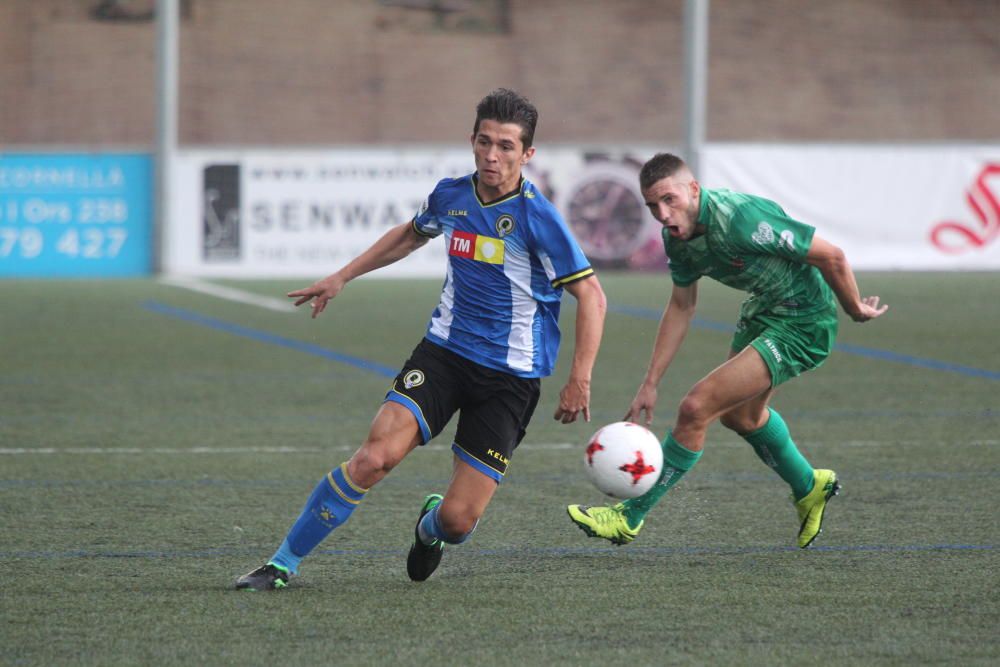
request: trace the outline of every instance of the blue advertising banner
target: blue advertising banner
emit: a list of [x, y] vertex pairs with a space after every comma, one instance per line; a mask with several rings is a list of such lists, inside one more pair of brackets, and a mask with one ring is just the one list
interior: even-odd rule
[[151, 269], [152, 209], [152, 158], [147, 154], [115, 153], [94, 154], [0, 153], [0, 277], [119, 277], [148, 275]]

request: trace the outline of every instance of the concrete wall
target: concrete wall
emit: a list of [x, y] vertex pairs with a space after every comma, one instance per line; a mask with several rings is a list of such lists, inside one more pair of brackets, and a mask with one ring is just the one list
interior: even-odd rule
[[[541, 109], [538, 142], [677, 143], [683, 136], [682, 0], [465, 0], [470, 10], [442, 16], [374, 0], [190, 0], [181, 27], [180, 137], [183, 144], [297, 145], [431, 143], [464, 141], [471, 129], [475, 102], [493, 87], [506, 85], [526, 93]], [[1000, 2], [992, 0], [712, 0], [708, 138], [715, 141], [983, 141], [1000, 139]], [[96, 22], [90, 12], [99, 0], [3, 0], [0, 4], [0, 144], [151, 145], [155, 131], [155, 27], [149, 22]], [[507, 20], [510, 30], [490, 30], [490, 19]], [[152, 0], [125, 0], [127, 6]]]

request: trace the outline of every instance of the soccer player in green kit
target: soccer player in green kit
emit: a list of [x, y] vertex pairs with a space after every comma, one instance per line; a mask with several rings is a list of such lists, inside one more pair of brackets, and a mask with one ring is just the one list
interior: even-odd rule
[[644, 495], [610, 506], [570, 505], [567, 509], [572, 520], [589, 535], [627, 545], [638, 535], [647, 513], [701, 457], [707, 427], [715, 419], [744, 438], [754, 449], [759, 458], [789, 484], [799, 519], [798, 546], [806, 549], [820, 533], [826, 503], [841, 488], [834, 470], [814, 469], [797, 448], [782, 417], [768, 405], [778, 385], [822, 364], [832, 350], [838, 326], [835, 298], [854, 321], [863, 322], [879, 317], [888, 309], [877, 296], [862, 298], [852, 271], [841, 249], [815, 235], [815, 228], [790, 218], [777, 204], [766, 199], [723, 189], [702, 188], [681, 158], [663, 152], [650, 159], [640, 171], [640, 187], [648, 209], [662, 225], [665, 248], [671, 264], [673, 289], [658, 329], [646, 375], [624, 419], [638, 422], [645, 412], [645, 425], [651, 425], [660, 381], [677, 352], [693, 320], [697, 299], [697, 279], [706, 275], [750, 295], [743, 304], [727, 361], [694, 385], [680, 402], [674, 427], [663, 442], [664, 465], [656, 485]]

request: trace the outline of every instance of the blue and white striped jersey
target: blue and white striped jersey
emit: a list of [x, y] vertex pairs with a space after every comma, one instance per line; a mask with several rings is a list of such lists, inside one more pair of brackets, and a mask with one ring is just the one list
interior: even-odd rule
[[415, 232], [432, 238], [444, 234], [448, 247], [448, 267], [440, 301], [431, 318], [425, 338], [477, 363], [525, 378], [543, 377], [552, 374], [558, 353], [560, 338], [558, 319], [563, 286], [593, 274], [590, 264], [555, 207], [524, 178], [518, 191], [491, 203], [479, 201], [473, 173], [464, 177], [440, 181], [412, 222]]

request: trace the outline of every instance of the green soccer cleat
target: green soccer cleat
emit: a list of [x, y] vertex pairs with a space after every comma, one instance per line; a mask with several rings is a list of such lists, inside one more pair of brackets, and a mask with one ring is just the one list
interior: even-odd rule
[[410, 579], [414, 581], [425, 581], [437, 568], [443, 555], [444, 543], [440, 540], [436, 540], [431, 545], [427, 545], [422, 542], [419, 535], [419, 525], [424, 516], [442, 501], [443, 497], [438, 494], [431, 494], [426, 497], [416, 524], [414, 542], [409, 551], [407, 561], [407, 572]]
[[623, 512], [624, 507], [620, 503], [610, 507], [602, 506], [568, 505], [567, 511], [572, 521], [591, 537], [598, 537], [606, 539], [617, 545], [623, 545], [632, 542], [637, 536], [643, 525], [644, 521], [634, 528], [630, 528], [626, 517]]
[[287, 587], [291, 574], [287, 569], [272, 563], [268, 563], [238, 578], [235, 585], [237, 589], [256, 591], [273, 590]]
[[839, 494], [841, 486], [834, 471], [816, 469], [814, 473], [814, 486], [810, 493], [798, 501], [793, 500], [801, 523], [798, 535], [798, 546], [803, 549], [810, 546], [822, 530], [822, 525], [827, 501], [835, 495]]

